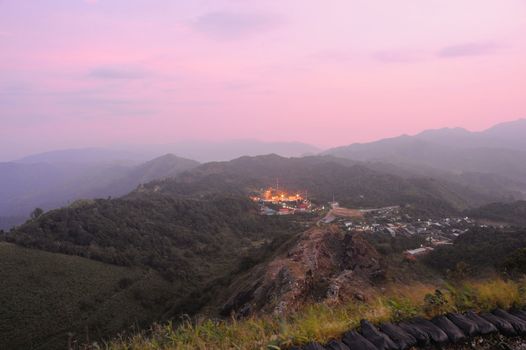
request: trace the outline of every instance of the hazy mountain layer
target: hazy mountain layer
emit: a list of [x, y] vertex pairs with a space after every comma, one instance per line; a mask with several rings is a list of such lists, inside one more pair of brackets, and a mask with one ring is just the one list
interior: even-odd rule
[[104, 198], [110, 196], [120, 196], [126, 194], [136, 188], [139, 184], [176, 175], [182, 172], [195, 167], [200, 163], [171, 155], [167, 155], [137, 166], [123, 165], [108, 163], [39, 163], [35, 164], [15, 163], [0, 163], [0, 217], [5, 218], [0, 221], [0, 228], [8, 228], [15, 224], [19, 224], [29, 217], [29, 213], [36, 207], [40, 207], [46, 210], [64, 206], [78, 199]]
[[445, 129], [426, 131], [414, 136], [403, 136], [362, 144], [354, 144], [329, 150], [324, 153], [358, 161], [389, 163], [403, 168], [410, 172], [426, 172], [436, 177], [468, 185], [474, 190], [494, 192], [503, 191], [514, 193], [516, 197], [523, 197], [526, 191], [526, 120], [522, 119], [514, 122], [501, 124], [482, 132], [470, 132], [463, 129]]
[[202, 162], [231, 160], [243, 156], [253, 156], [274, 153], [287, 157], [296, 157], [321, 152], [317, 147], [302, 142], [267, 142], [255, 140], [231, 140], [229, 141], [186, 141], [169, 144], [149, 145], [127, 145], [116, 148], [92, 148], [59, 150], [30, 155], [15, 161], [19, 163], [99, 163], [103, 162], [142, 163], [164, 154], [171, 153], [187, 158]]
[[246, 195], [250, 191], [269, 186], [280, 186], [291, 191], [299, 191], [313, 200], [323, 203], [330, 201], [333, 197], [345, 206], [353, 206], [370, 207], [386, 205], [399, 205], [412, 204], [424, 209], [430, 209], [436, 212], [449, 212], [488, 203], [503, 198], [479, 193], [458, 184], [435, 180], [429, 177], [402, 177], [371, 169], [369, 165], [327, 156], [320, 157], [286, 158], [275, 155], [255, 157], [244, 157], [228, 162], [214, 162], [204, 164], [171, 180], [163, 181], [155, 181], [140, 188], [136, 194], [147, 192], [162, 192], [178, 196], [192, 196], [226, 192]]

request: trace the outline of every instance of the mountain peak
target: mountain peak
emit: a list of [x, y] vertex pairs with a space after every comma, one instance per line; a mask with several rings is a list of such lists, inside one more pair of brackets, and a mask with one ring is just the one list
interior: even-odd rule
[[284, 160], [288, 158], [274, 153], [269, 153], [271, 154], [266, 154], [254, 156], [244, 156], [237, 158], [232, 161], [237, 161], [241, 162], [242, 161], [275, 161]]
[[168, 153], [153, 159], [145, 163], [146, 164], [160, 163], [171, 162], [180, 161], [193, 162], [197, 165], [199, 164], [198, 162], [190, 159], [178, 156], [172, 153]]
[[501, 137], [511, 137], [515, 138], [519, 137], [524, 138], [526, 134], [526, 118], [521, 118], [516, 120], [502, 123], [496, 125], [482, 132], [483, 134], [491, 136]]
[[433, 129], [425, 130], [416, 135], [417, 136], [436, 136], [463, 136], [468, 135], [471, 133], [469, 131], [463, 128], [459, 127], [449, 128], [451, 127], [444, 127], [446, 128]]

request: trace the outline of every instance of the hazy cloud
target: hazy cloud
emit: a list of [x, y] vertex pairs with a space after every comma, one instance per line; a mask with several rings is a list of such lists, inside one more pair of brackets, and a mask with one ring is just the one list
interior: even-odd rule
[[392, 50], [386, 51], [380, 51], [373, 53], [372, 57], [376, 60], [385, 63], [408, 63], [419, 62], [425, 60], [426, 58], [424, 53], [412, 51]]
[[467, 43], [458, 45], [450, 46], [445, 47], [438, 52], [438, 56], [445, 58], [454, 57], [475, 56], [491, 54], [495, 53], [498, 50], [499, 46], [494, 43], [488, 42], [483, 43]]
[[129, 98], [93, 96], [71, 96], [65, 103], [75, 111], [75, 115], [80, 119], [88, 119], [107, 118], [116, 119], [139, 118], [145, 118], [150, 117], [156, 113], [156, 110], [152, 107], [148, 101]]
[[234, 39], [242, 37], [271, 29], [280, 23], [279, 19], [276, 15], [261, 13], [244, 13], [222, 12], [210, 12], [199, 17], [191, 24], [193, 28], [212, 37], [226, 39]]
[[28, 83], [22, 82], [11, 82], [13, 83], [1, 84], [0, 82], [0, 96], [3, 95], [21, 95], [29, 93], [33, 91], [33, 87]]
[[356, 54], [350, 52], [338, 50], [320, 50], [322, 51], [315, 52], [310, 55], [309, 54], [309, 58], [313, 59], [319, 62], [337, 63], [344, 62], [348, 62], [356, 59]]
[[92, 78], [103, 79], [118, 79], [122, 80], [137, 79], [142, 79], [147, 77], [148, 73], [143, 68], [139, 67], [121, 67], [105, 66], [95, 68], [89, 72], [88, 76]]
[[224, 88], [228, 90], [244, 90], [252, 88], [256, 86], [257, 86], [254, 82], [243, 80], [231, 80], [233, 81], [228, 81], [224, 82]]

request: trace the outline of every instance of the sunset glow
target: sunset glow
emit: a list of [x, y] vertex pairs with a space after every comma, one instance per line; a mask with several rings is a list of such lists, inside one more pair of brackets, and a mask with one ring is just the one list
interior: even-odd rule
[[77, 147], [164, 143], [195, 139], [216, 140], [251, 138], [269, 141], [299, 141], [326, 147], [366, 141], [439, 127], [463, 127], [473, 130], [481, 130], [496, 123], [526, 117], [526, 2], [522, 0], [415, 1], [337, 0], [328, 2], [307, 0], [254, 1], [228, 0], [180, 1], [158, 0], [63, 0], [33, 1], [3, 0], [0, 4], [0, 160], [8, 160], [36, 151]]

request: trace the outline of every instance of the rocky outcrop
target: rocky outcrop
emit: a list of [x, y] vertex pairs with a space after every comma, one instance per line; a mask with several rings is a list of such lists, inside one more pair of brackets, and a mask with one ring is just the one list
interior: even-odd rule
[[[293, 245], [270, 261], [253, 269], [243, 282], [246, 286], [235, 293], [226, 303], [223, 309], [223, 314], [235, 313], [242, 316], [255, 312], [262, 312], [280, 314], [296, 310], [307, 303], [316, 302], [336, 303], [354, 298], [364, 301], [375, 280], [381, 279], [384, 274], [379, 253], [359, 234], [344, 232], [336, 226], [324, 226], [313, 228], [301, 234]], [[233, 283], [242, 284], [238, 281]]]

